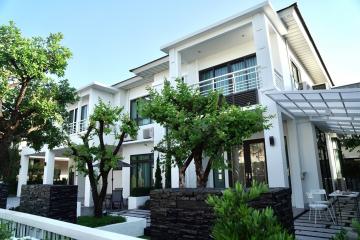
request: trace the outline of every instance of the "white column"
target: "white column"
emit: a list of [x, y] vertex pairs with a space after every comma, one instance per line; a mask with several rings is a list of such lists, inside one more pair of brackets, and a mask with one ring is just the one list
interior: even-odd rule
[[[170, 84], [175, 85], [175, 79], [181, 77], [181, 54], [175, 49], [170, 49], [169, 54], [169, 78], [168, 80], [172, 83]], [[179, 186], [179, 168], [176, 166], [171, 168], [171, 187], [174, 188], [178, 188]]]
[[[288, 177], [286, 159], [283, 128], [281, 112], [278, 109], [276, 103], [265, 95], [262, 91], [274, 88], [273, 73], [273, 62], [271, 52], [271, 47], [268, 23], [267, 17], [263, 14], [258, 14], [253, 17], [252, 23], [254, 39], [256, 51], [257, 64], [260, 66], [260, 75], [262, 83], [262, 88], [259, 92], [259, 103], [268, 108], [266, 114], [275, 116], [271, 120], [272, 125], [270, 129], [264, 131], [268, 177], [269, 187], [288, 187]], [[274, 146], [270, 145], [270, 137], [274, 138]]]
[[48, 149], [46, 149], [45, 154], [45, 162], [43, 180], [43, 184], [53, 184], [54, 173], [55, 161], [55, 154], [52, 150]]
[[24, 155], [24, 154], [22, 151], [20, 163], [20, 167], [18, 179], [17, 196], [18, 197], [22, 196], [21, 195], [21, 189], [22, 185], [26, 185], [27, 183], [28, 172], [29, 160], [29, 156]]
[[288, 145], [288, 150], [290, 169], [291, 182], [292, 194], [292, 203], [294, 207], [300, 208], [304, 208], [304, 195], [303, 191], [302, 172], [302, 165], [300, 155], [299, 140], [298, 131], [297, 127], [296, 120], [287, 120], [287, 131], [288, 135], [287, 137]]
[[181, 77], [181, 54], [175, 49], [170, 49], [169, 54], [169, 78], [168, 80], [172, 83], [170, 84], [175, 84], [175, 79]]
[[274, 76], [273, 71], [273, 62], [271, 52], [271, 45], [268, 25], [268, 21], [265, 15], [259, 13], [253, 17], [252, 24], [253, 33], [255, 46], [256, 50], [256, 55], [257, 63], [260, 67], [260, 75], [263, 89], [270, 89], [274, 87], [273, 76]]
[[320, 169], [319, 156], [316, 138], [316, 134], [314, 126], [309, 120], [303, 120], [298, 122], [297, 126], [298, 128], [299, 143], [300, 149], [300, 154], [302, 161], [302, 169], [304, 177], [303, 178], [303, 189], [304, 193], [305, 193], [313, 189], [317, 189], [322, 188], [321, 173]]
[[88, 176], [86, 176], [85, 181], [84, 199], [84, 205], [85, 207], [89, 207], [93, 206], [92, 194], [91, 189], [90, 181]]

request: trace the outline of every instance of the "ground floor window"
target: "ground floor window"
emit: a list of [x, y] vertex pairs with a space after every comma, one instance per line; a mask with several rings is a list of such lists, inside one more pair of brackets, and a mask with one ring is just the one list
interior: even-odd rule
[[152, 152], [151, 154], [147, 154], [133, 155], [130, 156], [130, 164], [132, 165], [131, 170], [131, 179], [130, 184], [131, 190], [131, 194], [136, 194], [137, 191], [149, 189], [151, 188], [153, 184], [153, 180], [152, 175], [154, 158]]
[[264, 139], [257, 139], [253, 140], [244, 141], [243, 145], [237, 146], [233, 148], [231, 154], [230, 153], [231, 162], [232, 182], [239, 182], [248, 187], [250, 187], [253, 180], [258, 182], [262, 182], [267, 183], [267, 170]]

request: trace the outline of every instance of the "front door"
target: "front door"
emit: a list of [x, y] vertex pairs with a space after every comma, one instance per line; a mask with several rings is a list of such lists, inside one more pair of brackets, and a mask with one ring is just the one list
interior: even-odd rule
[[256, 139], [254, 140], [249, 140], [244, 142], [242, 146], [235, 147], [232, 152], [232, 178], [234, 182], [239, 182], [247, 187], [250, 187], [253, 180], [258, 182], [262, 182], [267, 183], [267, 172], [265, 152], [265, 146], [264, 139]]
[[264, 139], [258, 139], [254, 140], [245, 141], [243, 146], [244, 148], [245, 175], [246, 186], [250, 188], [252, 181], [267, 183], [267, 170], [266, 163], [265, 146]]

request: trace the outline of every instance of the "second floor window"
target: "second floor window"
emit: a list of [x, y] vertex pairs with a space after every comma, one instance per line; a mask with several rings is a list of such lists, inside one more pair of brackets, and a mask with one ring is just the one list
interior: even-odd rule
[[87, 127], [87, 119], [88, 111], [88, 107], [87, 105], [83, 105], [81, 108], [80, 125], [79, 124], [80, 131], [85, 131]]
[[291, 74], [294, 82], [296, 86], [298, 86], [300, 82], [301, 82], [299, 69], [297, 67], [292, 61], [291, 63]]
[[71, 134], [76, 132], [76, 128], [77, 116], [77, 111], [78, 109], [76, 108], [74, 109], [69, 111], [69, 121], [68, 132]]
[[152, 122], [150, 118], [142, 117], [140, 113], [139, 114], [140, 99], [146, 99], [146, 97], [144, 97], [140, 98], [134, 99], [130, 101], [130, 118], [135, 121], [138, 125], [139, 126], [146, 125], [152, 123]]

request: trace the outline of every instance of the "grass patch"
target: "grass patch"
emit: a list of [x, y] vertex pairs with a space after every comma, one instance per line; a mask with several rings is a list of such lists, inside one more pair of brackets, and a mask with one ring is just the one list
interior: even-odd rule
[[94, 228], [112, 224], [126, 222], [126, 220], [124, 217], [120, 216], [104, 216], [100, 218], [96, 218], [92, 216], [81, 216], [77, 218], [77, 224], [80, 225]]

